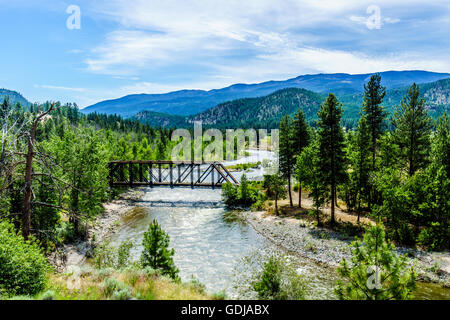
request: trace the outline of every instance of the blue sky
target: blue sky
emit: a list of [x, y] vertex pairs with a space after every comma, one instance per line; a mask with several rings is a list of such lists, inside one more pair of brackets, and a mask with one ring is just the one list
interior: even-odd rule
[[[51, 0], [10, 1], [0, 0], [0, 35], [2, 42], [0, 53], [0, 87], [18, 91], [31, 101], [59, 100], [63, 102], [74, 102], [83, 107], [105, 99], [111, 99], [134, 93], [159, 93], [182, 89], [210, 89], [223, 87], [236, 83], [250, 83], [291, 78], [302, 74], [343, 72], [350, 73], [362, 73], [392, 70], [425, 70], [450, 73], [450, 0], [371, 1], [359, 0], [238, 0], [217, 1], [213, 0], [154, 0], [71, 0], [67, 1]], [[81, 12], [80, 29], [67, 29], [66, 22], [70, 15], [66, 11], [70, 5], [78, 6]]]

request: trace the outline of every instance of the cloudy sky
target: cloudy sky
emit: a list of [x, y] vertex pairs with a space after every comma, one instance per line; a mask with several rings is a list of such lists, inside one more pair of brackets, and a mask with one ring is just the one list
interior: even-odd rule
[[71, 0], [67, 1], [51, 0], [0, 0], [0, 35], [2, 42], [0, 49], [0, 86], [20, 92], [31, 101], [60, 100], [64, 102], [74, 102], [83, 107], [102, 100], [114, 98], [133, 93], [159, 93], [182, 89], [210, 89], [223, 87], [236, 83], [251, 83], [292, 78], [302, 74], [323, 73], [364, 73], [391, 70], [425, 70], [450, 73], [450, 0], [382, 0], [378, 1], [352, 0], [220, 0]]

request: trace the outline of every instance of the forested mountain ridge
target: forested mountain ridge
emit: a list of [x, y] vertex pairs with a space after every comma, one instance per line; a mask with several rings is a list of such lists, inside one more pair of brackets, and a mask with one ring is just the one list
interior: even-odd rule
[[[235, 84], [225, 88], [207, 91], [199, 90], [184, 90], [161, 94], [139, 94], [129, 95], [118, 99], [103, 101], [83, 109], [82, 113], [89, 113], [94, 112], [110, 114], [116, 114], [126, 117], [132, 116], [142, 111], [151, 111], [163, 113], [183, 115], [192, 115], [200, 113], [219, 104], [229, 101], [244, 98], [252, 98], [266, 96], [281, 89], [292, 88], [301, 88], [319, 93], [326, 94], [332, 92], [338, 95], [359, 94], [363, 93], [363, 84], [367, 82], [372, 74], [362, 74], [354, 75], [342, 73], [336, 74], [326, 74], [304, 75], [284, 81], [271, 81], [255, 84]], [[379, 73], [382, 77], [382, 84], [389, 89], [408, 86], [414, 83], [427, 83], [450, 77], [449, 73], [438, 73], [422, 71], [388, 71]]]
[[205, 125], [212, 125], [220, 127], [250, 127], [248, 126], [263, 127], [278, 126], [281, 115], [289, 114], [293, 115], [300, 106], [309, 120], [315, 117], [323, 99], [322, 95], [303, 89], [290, 88], [277, 91], [265, 97], [255, 98], [240, 99], [221, 104], [216, 107], [189, 118], [189, 122], [200, 121]]
[[188, 118], [183, 116], [161, 113], [150, 111], [143, 111], [130, 118], [131, 119], [139, 121], [150, 125], [154, 127], [185, 127], [189, 125]]
[[[302, 89], [290, 88], [281, 90], [264, 97], [239, 99], [223, 103], [196, 115], [187, 117], [164, 114], [146, 111], [139, 113], [132, 118], [157, 127], [185, 127], [192, 126], [192, 121], [202, 121], [203, 125], [232, 128], [237, 127], [278, 127], [281, 116], [287, 114], [292, 116], [297, 108], [301, 107], [309, 123], [313, 123], [317, 118], [317, 112], [322, 102], [326, 99], [326, 95], [316, 93]], [[437, 118], [445, 111], [449, 112], [450, 102], [450, 78], [420, 85], [421, 96], [426, 99], [426, 106], [433, 118]], [[338, 99], [343, 105], [344, 112], [342, 120], [345, 127], [355, 127], [360, 115], [359, 113], [363, 102], [363, 94], [350, 94], [338, 95]], [[392, 114], [408, 91], [408, 87], [387, 90], [383, 103], [387, 113]]]
[[31, 103], [19, 93], [18, 92], [2, 88], [0, 88], [0, 101], [3, 102], [3, 101], [7, 96], [9, 99], [10, 104], [14, 105], [19, 102], [22, 106], [28, 107]]
[[[429, 83], [424, 83], [419, 85], [421, 97], [425, 98], [427, 108], [430, 112], [430, 116], [437, 118], [445, 111], [449, 112], [450, 102], [450, 78], [448, 78]], [[363, 94], [351, 94], [347, 95], [337, 95], [344, 108], [344, 118], [360, 118], [358, 113], [362, 104], [363, 98]], [[383, 101], [383, 105], [388, 113], [392, 113], [400, 103], [402, 98], [406, 95], [409, 87], [407, 86], [397, 88], [386, 90], [386, 95]]]

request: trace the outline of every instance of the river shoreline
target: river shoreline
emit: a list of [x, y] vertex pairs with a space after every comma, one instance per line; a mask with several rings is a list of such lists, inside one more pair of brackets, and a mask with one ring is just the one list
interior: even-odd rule
[[[255, 212], [243, 211], [241, 215], [256, 231], [273, 243], [289, 252], [311, 260], [319, 264], [329, 267], [336, 268], [343, 258], [351, 259], [351, 249], [349, 245], [353, 239], [334, 231], [323, 228], [318, 228], [312, 225], [307, 221], [300, 219], [276, 216], [263, 211]], [[415, 267], [419, 281], [425, 282], [438, 283], [445, 287], [450, 287], [450, 256], [448, 252], [428, 252], [402, 247], [395, 247], [398, 254], [406, 254], [408, 258], [408, 262]]]
[[117, 196], [117, 198], [109, 202], [103, 204], [104, 210], [102, 214], [96, 218], [94, 222], [89, 226], [88, 230], [87, 239], [71, 243], [65, 244], [57, 253], [50, 255], [49, 260], [57, 272], [64, 272], [74, 266], [79, 266], [83, 264], [95, 245], [105, 241], [108, 236], [110, 236], [119, 225], [122, 218], [129, 211], [136, 207], [136, 203], [140, 201], [145, 192], [145, 188], [136, 188], [124, 192]]
[[[307, 221], [300, 219], [276, 216], [263, 211], [255, 212], [241, 210], [239, 214], [255, 231], [271, 242], [289, 253], [300, 256], [325, 267], [335, 269], [343, 258], [349, 259], [351, 254], [350, 242], [354, 239], [334, 231], [323, 228], [318, 228]], [[80, 266], [84, 264], [89, 253], [95, 245], [107, 240], [116, 230], [120, 225], [123, 217], [134, 208], [139, 207], [139, 203], [145, 193], [145, 188], [139, 188], [124, 192], [116, 199], [103, 205], [105, 210], [94, 222], [88, 231], [88, 239], [63, 246], [63, 254], [53, 258], [52, 263], [57, 271], [62, 272], [66, 271], [72, 266]], [[450, 253], [427, 252], [406, 248], [398, 247], [396, 251], [400, 254], [407, 254], [410, 263], [415, 266], [420, 281], [425, 282], [437, 283], [445, 287], [449, 287], [450, 281], [449, 273], [450, 265]]]

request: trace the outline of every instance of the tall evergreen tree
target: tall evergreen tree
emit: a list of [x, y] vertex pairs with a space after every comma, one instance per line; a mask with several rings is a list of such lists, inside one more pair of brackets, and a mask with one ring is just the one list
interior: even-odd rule
[[370, 148], [372, 155], [372, 170], [375, 171], [376, 157], [376, 152], [378, 140], [383, 131], [383, 122], [386, 117], [386, 115], [381, 104], [386, 94], [386, 88], [381, 85], [381, 76], [378, 74], [371, 76], [371, 77], [368, 83], [364, 87], [365, 91], [363, 101], [363, 112], [366, 117], [370, 131]]
[[303, 181], [310, 191], [309, 195], [312, 199], [317, 221], [317, 225], [321, 225], [320, 216], [320, 208], [326, 201], [328, 193], [326, 186], [322, 183], [321, 174], [319, 166], [319, 155], [320, 151], [319, 146], [318, 139], [314, 138], [311, 142], [303, 151], [299, 157], [297, 157], [297, 162], [296, 175]]
[[358, 129], [352, 142], [350, 159], [353, 170], [351, 174], [353, 182], [354, 181], [357, 205], [358, 217], [358, 222], [360, 221], [361, 205], [361, 200], [368, 200], [370, 165], [370, 146], [367, 142], [370, 138], [370, 132], [366, 117], [362, 116], [358, 124]]
[[[293, 138], [294, 154], [296, 157], [300, 156], [305, 147], [309, 145], [310, 139], [310, 129], [306, 121], [303, 111], [299, 108], [295, 114], [293, 125]], [[301, 201], [302, 181], [301, 176], [297, 175], [298, 185], [298, 190], [299, 194], [298, 205], [301, 209]]]
[[392, 122], [394, 128], [394, 135], [396, 144], [400, 147], [401, 151], [400, 158], [407, 164], [409, 176], [412, 176], [417, 170], [425, 167], [428, 160], [430, 149], [430, 137], [432, 126], [431, 118], [429, 117], [425, 108], [425, 100], [420, 97], [419, 87], [414, 83], [409, 89], [407, 95], [402, 101], [400, 106], [395, 113]]
[[[376, 156], [378, 144], [378, 141], [384, 129], [384, 122], [386, 115], [384, 109], [381, 105], [386, 94], [386, 88], [381, 85], [381, 77], [379, 74], [371, 75], [369, 82], [364, 87], [365, 91], [363, 99], [363, 105], [362, 110], [367, 120], [370, 133], [370, 137], [369, 141], [372, 160], [372, 168], [371, 166], [372, 175], [376, 170]], [[369, 209], [371, 211], [372, 203], [376, 197], [374, 187], [370, 186], [369, 203]]]
[[345, 181], [346, 175], [346, 171], [345, 143], [343, 131], [340, 125], [340, 121], [342, 114], [342, 105], [338, 101], [335, 95], [330, 94], [322, 105], [318, 113], [319, 119], [318, 123], [319, 131], [318, 129], [319, 149], [319, 162], [318, 164], [323, 185], [329, 187], [329, 194], [328, 198], [331, 202], [331, 224], [335, 224], [335, 212], [336, 190], [337, 185]]
[[293, 173], [296, 161], [295, 155], [293, 133], [293, 121], [287, 114], [280, 122], [279, 150], [279, 166], [280, 172], [282, 177], [288, 181], [288, 191], [290, 204], [291, 208], [293, 205], [291, 187], [291, 177]]

